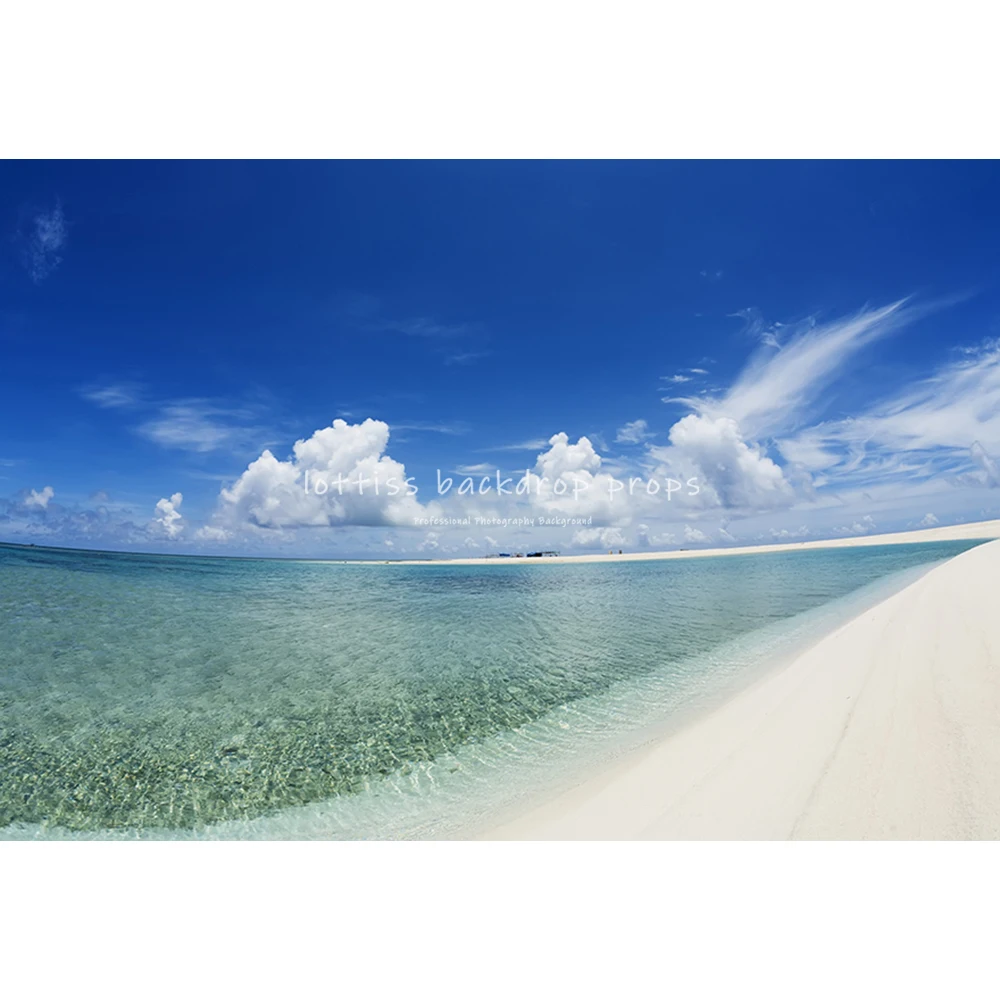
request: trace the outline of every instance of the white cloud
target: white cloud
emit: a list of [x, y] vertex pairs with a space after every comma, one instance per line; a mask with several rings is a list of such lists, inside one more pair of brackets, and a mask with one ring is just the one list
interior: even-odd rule
[[638, 444], [645, 440], [649, 435], [647, 422], [643, 419], [639, 419], [627, 423], [617, 431], [616, 442], [623, 443]]
[[739, 426], [733, 418], [690, 414], [674, 424], [669, 433], [671, 448], [649, 450], [652, 457], [670, 464], [695, 467], [704, 485], [704, 502], [715, 502], [726, 508], [763, 508], [788, 505], [794, 500], [794, 492], [780, 468], [755, 445], [748, 444], [741, 435]]
[[962, 358], [944, 364], [928, 378], [903, 388], [854, 416], [807, 427], [778, 443], [781, 454], [811, 470], [821, 470], [842, 484], [866, 482], [912, 482], [933, 477], [955, 477], [969, 485], [1000, 486], [1000, 467], [990, 454], [1000, 449], [1000, 343], [988, 342], [979, 349], [964, 352]]
[[573, 535], [570, 543], [572, 547], [581, 548], [593, 548], [597, 547], [610, 549], [621, 548], [626, 544], [621, 531], [616, 528], [588, 528], [577, 530]]
[[237, 433], [237, 427], [220, 420], [228, 412], [201, 401], [187, 401], [163, 406], [159, 416], [140, 425], [137, 431], [143, 436], [161, 446], [196, 452], [210, 452], [230, 443]]
[[197, 540], [213, 542], [223, 542], [227, 541], [232, 537], [232, 533], [224, 528], [214, 525], [209, 524], [198, 528], [194, 536]]
[[571, 444], [565, 431], [552, 436], [549, 440], [549, 449], [538, 456], [536, 467], [541, 477], [548, 477], [553, 483], [557, 478], [575, 475], [596, 473], [600, 469], [601, 459], [586, 436], [581, 436], [575, 444]]
[[969, 452], [972, 458], [982, 469], [982, 475], [979, 480], [985, 485], [992, 487], [1000, 486], [1000, 466], [986, 450], [978, 440], [973, 442]]
[[634, 496], [629, 496], [627, 490], [614, 488], [614, 475], [602, 470], [602, 459], [587, 436], [582, 436], [573, 444], [564, 431], [549, 438], [549, 449], [538, 455], [533, 470], [529, 470], [526, 478], [528, 490], [526, 499], [539, 513], [578, 517], [591, 517], [599, 522], [624, 524], [645, 504], [654, 502], [641, 490]]
[[794, 530], [786, 529], [770, 529], [770, 535], [774, 540], [780, 541], [805, 538], [811, 533], [807, 526], [803, 525]]
[[440, 541], [440, 533], [433, 531], [428, 531], [422, 541], [417, 547], [420, 552], [433, 552], [437, 551], [441, 548]]
[[701, 530], [690, 525], [685, 525], [684, 532], [684, 540], [693, 543], [705, 543], [710, 541], [710, 537]]
[[457, 466], [453, 471], [455, 475], [462, 476], [491, 476], [497, 473], [497, 467], [488, 463], [474, 463], [476, 464], [461, 465]]
[[854, 521], [851, 525], [839, 527], [835, 530], [840, 534], [851, 535], [865, 535], [874, 532], [877, 527], [876, 523], [871, 515], [865, 515], [861, 518]]
[[38, 213], [33, 219], [31, 231], [27, 238], [26, 255], [26, 264], [30, 277], [38, 285], [55, 270], [63, 260], [61, 253], [67, 242], [68, 230], [61, 205], [57, 203], [51, 211]]
[[[817, 489], [828, 483], [833, 470], [844, 471], [845, 454], [863, 455], [869, 428], [854, 422], [809, 425], [808, 419], [822, 410], [824, 390], [834, 382], [862, 348], [913, 318], [918, 312], [898, 302], [879, 309], [867, 309], [851, 317], [817, 325], [812, 319], [781, 330], [785, 346], [760, 348], [727, 391], [709, 396], [668, 400], [687, 405], [694, 411], [676, 422], [669, 431], [670, 446], [649, 448], [650, 460], [684, 475], [695, 471], [704, 485], [701, 495], [702, 506], [719, 506], [748, 513], [815, 501]], [[758, 312], [743, 311], [751, 335], [760, 340], [767, 331]], [[772, 443], [786, 464], [783, 469], [768, 453], [768, 438], [779, 435]], [[882, 467], [881, 474], [912, 475], [916, 469], [899, 465], [893, 470]]]
[[82, 397], [100, 407], [108, 409], [127, 408], [138, 404], [141, 397], [141, 391], [139, 387], [131, 383], [109, 383], [111, 384], [87, 386], [80, 390]]
[[827, 446], [827, 439], [823, 432], [816, 429], [802, 430], [795, 438], [779, 440], [775, 442], [779, 452], [786, 461], [807, 471], [820, 471], [831, 467], [839, 463], [842, 457], [837, 451]]
[[682, 400], [698, 413], [712, 417], [724, 416], [733, 419], [749, 439], [780, 433], [799, 422], [806, 411], [818, 405], [820, 391], [830, 383], [849, 359], [864, 347], [902, 325], [909, 317], [901, 300], [883, 308], [864, 310], [853, 317], [816, 326], [811, 320], [799, 325], [776, 354], [772, 349], [758, 353], [743, 370], [735, 383], [723, 397]]
[[25, 507], [43, 509], [47, 508], [49, 501], [55, 496], [54, 489], [50, 486], [45, 486], [40, 492], [32, 489], [29, 494], [25, 497], [23, 502]]
[[933, 527], [939, 523], [937, 516], [929, 511], [919, 522], [919, 527]]
[[651, 533], [650, 526], [644, 523], [637, 524], [637, 543], [641, 548], [658, 547], [675, 544], [676, 538], [672, 532]]
[[[958, 519], [959, 506], [941, 498], [942, 490], [1000, 485], [1000, 388], [1000, 343], [988, 343], [944, 364], [928, 378], [889, 395], [849, 417], [823, 420], [824, 391], [850, 370], [863, 347], [907, 321], [916, 311], [896, 304], [824, 324], [808, 322], [780, 329], [783, 347], [759, 350], [729, 388], [682, 402], [692, 407], [669, 427], [668, 444], [654, 446], [646, 420], [632, 420], [618, 429], [617, 442], [641, 446], [608, 459], [605, 444], [594, 434], [573, 440], [564, 432], [490, 450], [535, 452], [528, 474], [529, 496], [458, 495], [458, 477], [494, 477], [497, 469], [486, 462], [453, 465], [456, 487], [445, 498], [434, 496], [433, 480], [420, 479], [422, 506], [414, 496], [351, 486], [356, 480], [405, 483], [404, 466], [387, 455], [389, 426], [375, 419], [348, 425], [342, 418], [298, 443], [284, 461], [266, 449], [219, 498], [216, 513], [204, 528], [184, 536], [210, 542], [267, 537], [291, 545], [292, 529], [390, 525], [404, 527], [431, 511], [452, 514], [553, 514], [592, 517], [592, 526], [538, 535], [537, 547], [589, 546], [618, 549], [628, 539], [643, 547], [674, 545], [680, 519], [712, 518], [712, 529], [724, 513], [717, 539], [792, 538], [814, 533], [867, 534], [875, 529], [873, 514], [893, 527], [913, 525], [931, 505], [948, 520]], [[160, 404], [141, 432], [161, 444], [199, 452], [230, 447], [247, 432], [237, 411], [196, 399]], [[469, 548], [468, 530], [444, 529], [426, 536], [400, 532], [394, 551], [454, 552]], [[644, 481], [668, 476], [683, 482], [694, 476], [702, 489], [696, 498], [683, 493], [671, 501], [645, 493]], [[129, 393], [109, 384], [89, 390], [94, 403], [111, 407], [129, 405]], [[345, 488], [318, 496], [305, 490], [306, 473], [332, 481], [339, 473]], [[818, 512], [797, 530], [781, 526], [779, 511]], [[683, 543], [712, 540], [701, 522], [684, 528]], [[519, 548], [505, 528], [487, 542], [491, 548]], [[397, 426], [415, 430], [457, 432], [457, 425], [414, 423]], [[639, 489], [610, 492], [609, 485], [635, 476]], [[700, 369], [681, 369], [685, 377], [708, 373]], [[524, 467], [504, 473], [516, 482]], [[381, 540], [363, 545], [384, 552]], [[570, 489], [555, 489], [561, 479]]]
[[548, 443], [547, 439], [543, 438], [535, 438], [515, 443], [496, 446], [486, 450], [493, 451], [537, 451], [545, 448]]
[[295, 443], [292, 457], [282, 462], [267, 449], [251, 463], [232, 487], [221, 491], [214, 523], [230, 529], [237, 526], [263, 528], [325, 527], [341, 525], [412, 525], [414, 517], [426, 513], [410, 491], [404, 466], [384, 453], [389, 440], [389, 427], [385, 422], [369, 419], [356, 425], [337, 418], [332, 424]]
[[153, 524], [158, 526], [160, 531], [169, 539], [175, 539], [183, 532], [184, 528], [183, 518], [178, 509], [183, 501], [183, 495], [178, 491], [168, 498], [160, 498], [155, 507], [155, 515], [153, 519]]

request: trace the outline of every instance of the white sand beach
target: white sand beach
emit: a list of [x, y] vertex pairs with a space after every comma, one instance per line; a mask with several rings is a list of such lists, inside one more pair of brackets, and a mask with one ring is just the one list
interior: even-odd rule
[[[392, 560], [395, 565], [507, 565], [657, 560], [727, 555], [741, 555], [768, 552], [915, 543], [956, 540], [1000, 538], [1000, 520], [983, 521], [889, 533], [756, 545], [733, 545], [729, 547], [681, 549], [664, 551], [642, 550], [634, 552], [563, 555], [532, 559], [469, 557], [446, 559]], [[336, 560], [338, 562], [369, 563], [373, 560]]]
[[[715, 711], [672, 736], [645, 746], [568, 792], [484, 834], [488, 839], [996, 839], [1000, 834], [1000, 542], [994, 540], [959, 555], [828, 636]], [[910, 541], [983, 536], [955, 531], [996, 531], [1000, 521], [914, 533]], [[864, 544], [872, 538], [843, 540], [831, 544]], [[899, 534], [881, 540], [903, 541]]]

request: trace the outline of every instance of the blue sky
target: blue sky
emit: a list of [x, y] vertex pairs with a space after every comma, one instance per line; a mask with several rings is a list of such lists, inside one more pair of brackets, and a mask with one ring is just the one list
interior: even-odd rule
[[[290, 555], [450, 555], [512, 549], [658, 548], [869, 532], [997, 516], [1000, 454], [1000, 177], [994, 163], [979, 163], [610, 162], [6, 163], [0, 167], [0, 540], [163, 551]], [[437, 469], [454, 478], [530, 472], [540, 479], [587, 480], [586, 496], [559, 496], [544, 482], [533, 497], [437, 495]], [[309, 497], [303, 476], [370, 469], [413, 479], [416, 497]], [[651, 496], [648, 482], [698, 481], [698, 496]], [[567, 524], [477, 525], [474, 518], [563, 518]], [[605, 488], [633, 477], [642, 496]]]

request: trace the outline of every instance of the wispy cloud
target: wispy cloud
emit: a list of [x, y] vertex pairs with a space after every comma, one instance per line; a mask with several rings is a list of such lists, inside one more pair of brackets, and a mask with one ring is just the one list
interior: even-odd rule
[[197, 453], [206, 453], [225, 448], [233, 451], [252, 450], [275, 443], [261, 423], [265, 413], [261, 406], [252, 404], [232, 405], [204, 399], [181, 399], [158, 405], [156, 415], [137, 426], [136, 433], [162, 447]]
[[493, 446], [482, 450], [486, 451], [536, 451], [547, 448], [549, 443], [548, 439], [540, 438], [536, 438], [509, 444]]
[[932, 375], [882, 399], [855, 416], [807, 427], [777, 442], [783, 457], [810, 470], [821, 470], [845, 482], [857, 483], [877, 477], [884, 482], [887, 476], [918, 478], [961, 474], [986, 486], [1000, 485], [1000, 468], [992, 456], [1000, 453], [1000, 342], [988, 341], [977, 348], [963, 350], [957, 360], [944, 363]]
[[810, 410], [820, 405], [820, 393], [862, 348], [904, 325], [913, 315], [902, 300], [878, 309], [866, 309], [851, 317], [822, 324], [806, 321], [793, 330], [790, 338], [776, 353], [769, 349], [755, 355], [729, 390], [720, 397], [680, 399], [701, 415], [727, 417], [736, 421], [743, 434], [754, 437], [778, 434], [801, 422]]
[[134, 383], [100, 383], [84, 386], [79, 390], [82, 397], [102, 408], [113, 409], [122, 409], [137, 406], [142, 400], [142, 388]]
[[397, 319], [390, 319], [367, 316], [362, 323], [362, 327], [373, 333], [395, 333], [427, 342], [429, 350], [439, 355], [447, 366], [462, 366], [474, 364], [491, 353], [486, 347], [489, 341], [489, 336], [482, 322], [471, 321], [447, 322], [428, 316]]
[[208, 453], [224, 448], [236, 449], [261, 447], [264, 434], [262, 423], [268, 411], [268, 404], [256, 399], [238, 402], [200, 398], [187, 398], [159, 400], [150, 397], [145, 387], [135, 382], [106, 381], [87, 385], [79, 389], [81, 397], [103, 409], [142, 414], [145, 418], [133, 429], [140, 436], [162, 447], [196, 453]]
[[467, 351], [449, 355], [445, 357], [445, 364], [450, 366], [453, 365], [470, 365], [488, 356], [492, 353], [488, 351]]
[[497, 471], [496, 466], [488, 463], [475, 463], [477, 464], [461, 465], [453, 470], [456, 475], [465, 476], [484, 476], [493, 474]]
[[639, 419], [627, 423], [617, 430], [616, 443], [639, 444], [651, 436], [649, 432], [647, 421], [643, 419]]
[[137, 429], [140, 435], [163, 447], [198, 452], [210, 452], [222, 447], [231, 441], [237, 429], [230, 423], [219, 418], [229, 415], [197, 399], [164, 406], [157, 417], [141, 424]]
[[670, 375], [664, 375], [660, 376], [661, 381], [673, 384], [681, 384], [689, 382], [698, 377], [710, 374], [706, 369], [698, 367], [681, 369], [678, 373]]
[[475, 324], [465, 323], [443, 323], [428, 317], [421, 317], [412, 319], [396, 320], [385, 320], [374, 325], [382, 331], [402, 333], [408, 336], [435, 339], [449, 339], [468, 335], [479, 331], [479, 327]]
[[468, 426], [462, 422], [448, 423], [440, 423], [417, 421], [407, 422], [390, 422], [391, 431], [411, 431], [437, 433], [447, 435], [461, 435], [468, 432]]
[[29, 232], [25, 235], [25, 265], [33, 282], [39, 284], [53, 272], [63, 260], [62, 254], [68, 239], [68, 228], [61, 204], [57, 202], [52, 209], [37, 213], [31, 220]]

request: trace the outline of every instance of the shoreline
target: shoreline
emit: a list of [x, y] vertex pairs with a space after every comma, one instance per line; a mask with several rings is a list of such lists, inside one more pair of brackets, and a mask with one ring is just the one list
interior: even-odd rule
[[991, 666], [1000, 659], [1000, 623], [993, 607], [1000, 570], [1000, 540], [961, 553], [842, 626], [690, 725], [627, 754], [571, 788], [477, 832], [476, 839], [573, 840], [638, 839], [724, 840], [783, 839], [996, 839], [1000, 834], [1000, 680]]
[[696, 549], [683, 549], [619, 553], [564, 555], [537, 558], [519, 557], [460, 557], [448, 559], [352, 560], [314, 560], [318, 562], [357, 565], [429, 566], [452, 565], [523, 565], [581, 563], [605, 563], [625, 561], [644, 561], [800, 551], [833, 548], [849, 548], [866, 546], [964, 540], [986, 540], [1000, 538], [1000, 519], [879, 534], [833, 538], [829, 539]]

